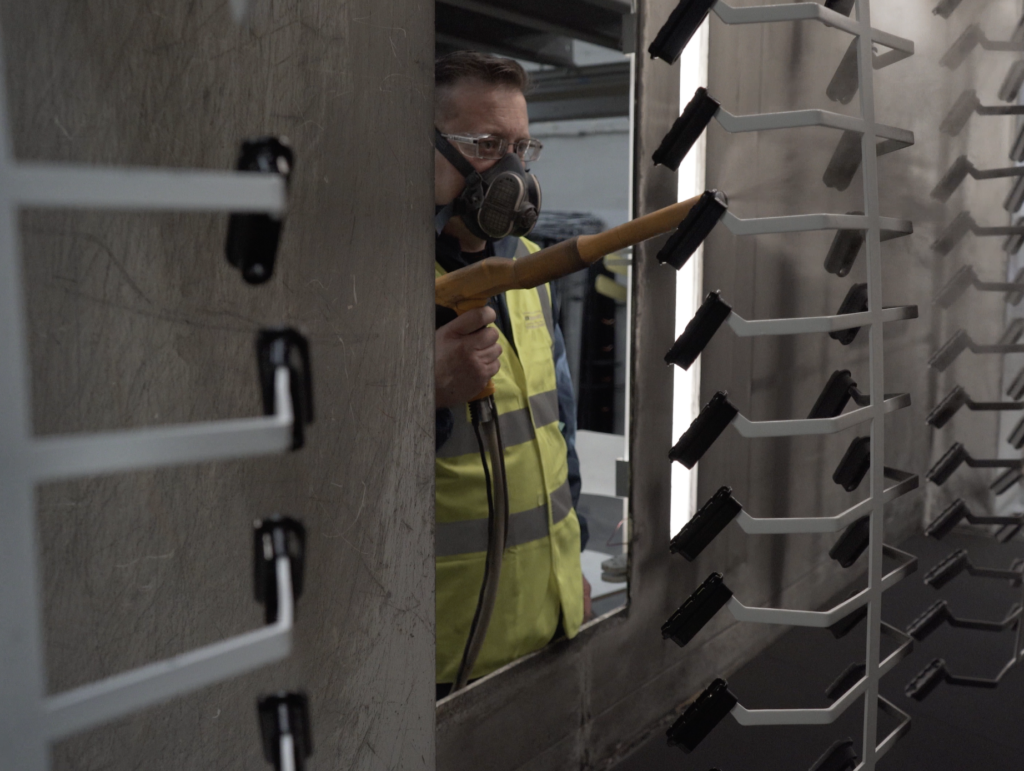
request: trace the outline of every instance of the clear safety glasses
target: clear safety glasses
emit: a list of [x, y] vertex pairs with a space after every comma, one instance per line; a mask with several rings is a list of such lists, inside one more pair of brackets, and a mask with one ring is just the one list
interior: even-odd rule
[[[443, 137], [453, 144], [466, 156], [483, 159], [498, 160], [504, 157], [507, 152], [510, 143], [504, 138], [488, 134], [442, 134]], [[543, 147], [542, 143], [534, 139], [523, 139], [513, 143], [514, 150], [521, 160], [525, 162], [537, 160]]]

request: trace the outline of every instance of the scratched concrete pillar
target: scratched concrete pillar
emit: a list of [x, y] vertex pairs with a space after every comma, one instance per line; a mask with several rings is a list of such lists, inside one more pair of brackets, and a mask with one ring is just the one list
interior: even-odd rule
[[228, 0], [89, 3], [48, 0], [2, 5], [13, 142], [19, 159], [229, 169], [243, 137], [272, 133], [290, 137], [297, 159], [276, 276], [261, 288], [248, 287], [222, 257], [227, 215], [28, 211], [21, 217], [32, 366], [33, 421], [36, 434], [80, 432], [257, 415], [261, 410], [252, 344], [259, 326], [287, 323], [303, 329], [311, 341], [317, 416], [306, 449], [291, 455], [119, 475], [45, 486], [38, 491], [48, 688], [55, 693], [260, 626], [263, 612], [252, 596], [251, 521], [280, 511], [303, 520], [309, 532], [305, 593], [298, 604], [295, 652], [287, 661], [71, 738], [53, 748], [54, 769], [264, 769], [254, 704], [259, 693], [302, 688], [310, 695], [316, 768], [432, 768], [434, 750], [432, 505], [432, 245], [430, 221], [433, 5], [412, 0], [334, 2], [251, 0], [248, 22], [235, 24]]

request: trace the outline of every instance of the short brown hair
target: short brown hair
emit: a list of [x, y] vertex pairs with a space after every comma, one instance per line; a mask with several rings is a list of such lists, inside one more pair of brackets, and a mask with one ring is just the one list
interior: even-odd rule
[[529, 76], [519, 63], [511, 59], [470, 51], [462, 50], [443, 55], [435, 60], [435, 89], [439, 90], [453, 85], [463, 79], [475, 79], [494, 86], [504, 86], [516, 89], [524, 93], [528, 91], [530, 83]]

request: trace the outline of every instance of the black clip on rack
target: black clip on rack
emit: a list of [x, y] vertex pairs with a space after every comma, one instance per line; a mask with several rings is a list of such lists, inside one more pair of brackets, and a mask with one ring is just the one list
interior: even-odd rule
[[670, 543], [670, 552], [681, 555], [688, 561], [693, 561], [742, 510], [742, 506], [732, 495], [732, 488], [723, 486], [705, 503], [672, 539]]
[[691, 470], [739, 412], [729, 401], [727, 392], [719, 390], [705, 406], [669, 452], [670, 460], [679, 462]]
[[981, 631], [1000, 632], [1011, 628], [1015, 628], [1021, 616], [1022, 608], [1020, 604], [1014, 604], [1002, 621], [989, 621], [959, 618], [950, 611], [946, 600], [938, 600], [909, 624], [906, 630], [909, 635], [919, 642], [924, 640], [945, 623], [952, 627]]
[[728, 209], [728, 200], [724, 193], [716, 190], [706, 190], [656, 255], [658, 262], [663, 264], [667, 263], [679, 271], [708, 236]]
[[[685, 370], [691, 366], [721, 327], [733, 314], [732, 307], [722, 299], [720, 289], [710, 292], [664, 358], [667, 364], [679, 366]], [[845, 315], [867, 311], [867, 284], [860, 283], [852, 285], [835, 315]], [[860, 326], [827, 333], [830, 337], [845, 345], [851, 344], [859, 332]]]
[[926, 423], [936, 429], [941, 428], [964, 406], [973, 411], [1019, 411], [1024, 410], [1024, 403], [1015, 401], [1005, 402], [974, 402], [962, 386], [956, 385], [927, 416]]
[[989, 487], [998, 494], [1005, 492], [1022, 477], [1021, 471], [1022, 461], [1018, 459], [975, 459], [967, 451], [963, 444], [956, 441], [929, 470], [926, 475], [927, 479], [939, 486], [943, 485], [956, 470], [963, 464], [976, 468], [1002, 468], [1007, 470], [994, 480]]
[[981, 103], [974, 89], [969, 89], [964, 91], [953, 105], [940, 125], [940, 132], [950, 136], [957, 136], [963, 129], [972, 115], [976, 113], [983, 116], [1001, 116], [1024, 115], [1024, 105], [994, 106], [986, 106]]
[[954, 162], [932, 190], [930, 196], [934, 199], [945, 203], [969, 175], [977, 180], [986, 180], [1000, 178], [1024, 176], [1024, 168], [1018, 166], [997, 168], [986, 170], [979, 170], [969, 161], [966, 155], [960, 155]]
[[[931, 245], [932, 250], [943, 256], [949, 254], [958, 243], [970, 232], [979, 237], [988, 237], [1003, 236], [1016, 237], [1024, 235], [1024, 227], [1019, 225], [1005, 226], [979, 226], [969, 211], [962, 211], [947, 225]], [[1007, 252], [1011, 252], [1009, 240], [1003, 247]], [[1024, 105], [1021, 112], [1024, 114]]]
[[257, 705], [264, 758], [278, 771], [304, 771], [306, 759], [312, 754], [312, 738], [307, 695], [300, 692], [281, 692], [260, 697]]
[[[833, 481], [844, 488], [845, 492], [852, 492], [860, 486], [870, 467], [870, 436], [854, 437], [833, 474]], [[913, 478], [916, 482], [906, 490], [916, 489], [917, 485], [915, 475], [887, 466], [883, 466], [883, 477], [902, 483]]]
[[974, 566], [971, 562], [967, 551], [962, 548], [951, 553], [944, 558], [925, 575], [923, 581], [932, 588], [940, 589], [964, 572], [973, 577], [982, 577], [1009, 581], [1012, 586], [1021, 586], [1024, 575], [1024, 559], [1015, 560], [1009, 569], [986, 568]]
[[[268, 214], [232, 213], [229, 220], [225, 251], [228, 262], [239, 270], [247, 283], [257, 285], [266, 282], [273, 274], [277, 252], [283, 227], [283, 219]], [[286, 138], [269, 136], [243, 142], [236, 165], [237, 171], [243, 171], [281, 175], [288, 184], [294, 163], [294, 153]]]
[[314, 421], [312, 379], [308, 341], [300, 332], [290, 327], [262, 329], [257, 338], [256, 349], [264, 410], [267, 415], [275, 415], [275, 380], [277, 370], [282, 367], [288, 368], [293, 411], [293, 434], [292, 449], [299, 449], [304, 445], [305, 427]]
[[[1006, 292], [1006, 302], [1012, 305], [1018, 305], [1024, 296], [1024, 268], [1020, 269], [1012, 282], [985, 282], [980, 280], [971, 265], [964, 265], [946, 283], [935, 297], [934, 304], [944, 309], [948, 309], [972, 286], [979, 291], [998, 292]], [[1024, 171], [1024, 166], [1017, 167]]]
[[[865, 230], [841, 229], [836, 231], [825, 258], [824, 267], [826, 271], [840, 277], [848, 275], [860, 252], [863, 247], [865, 238]], [[880, 241], [884, 242], [906, 234], [893, 230], [882, 229], [880, 233]], [[857, 210], [848, 212], [848, 214], [862, 216], [862, 211]]]
[[737, 698], [729, 691], [727, 682], [721, 678], [716, 678], [688, 707], [669, 729], [667, 733], [669, 746], [679, 746], [685, 753], [691, 752], [730, 712], [738, 702]]
[[720, 103], [709, 95], [706, 88], [699, 87], [658, 147], [652, 155], [652, 159], [655, 165], [663, 165], [676, 172], [683, 159], [720, 109]]
[[957, 498], [934, 520], [925, 528], [924, 535], [940, 541], [963, 520], [975, 525], [1000, 526], [1000, 530], [996, 533], [996, 539], [1001, 542], [1006, 542], [1013, 538], [1024, 526], [1024, 514], [1009, 516], [977, 516], [972, 514], [963, 499]]
[[1016, 33], [1010, 41], [990, 41], [976, 22], [968, 26], [940, 59], [940, 66], [953, 70], [958, 69], [973, 50], [979, 46], [985, 50], [991, 51], [1014, 52], [1024, 52], [1024, 42], [1019, 40]]
[[810, 771], [853, 771], [858, 765], [859, 757], [854, 749], [854, 741], [850, 738], [836, 742], [820, 757], [810, 769]]
[[255, 599], [265, 606], [265, 623], [272, 624], [277, 621], [279, 604], [278, 589], [276, 578], [276, 560], [281, 557], [287, 557], [289, 561], [293, 596], [296, 599], [301, 596], [303, 588], [306, 534], [304, 526], [293, 518], [277, 515], [264, 520], [256, 520], [253, 525], [254, 573], [254, 589]]
[[683, 647], [729, 602], [733, 595], [732, 591], [725, 585], [721, 574], [713, 572], [708, 577], [672, 615], [661, 627], [662, 639], [672, 639], [679, 647]]
[[962, 329], [957, 330], [939, 349], [928, 361], [929, 366], [941, 372], [948, 368], [963, 351], [968, 350], [976, 354], [993, 354], [1024, 353], [1024, 345], [1016, 343], [1013, 335], [1017, 334], [1017, 322], [1024, 322], [1024, 319], [1015, 319], [1008, 331], [1014, 334], [1008, 336], [1015, 342], [1000, 342], [993, 344], [978, 344]]

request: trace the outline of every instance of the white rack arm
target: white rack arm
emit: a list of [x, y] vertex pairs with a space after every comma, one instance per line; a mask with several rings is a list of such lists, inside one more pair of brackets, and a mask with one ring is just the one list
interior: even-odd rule
[[21, 472], [36, 482], [189, 463], [197, 463], [278, 453], [288, 450], [292, 445], [294, 413], [290, 389], [290, 371], [283, 365], [275, 370], [275, 414], [271, 416], [87, 434], [34, 438], [30, 457]]
[[22, 163], [12, 166], [4, 183], [10, 186], [9, 196], [20, 206], [53, 208], [108, 209], [133, 210], [222, 211], [283, 215], [287, 207], [286, 183], [282, 175], [255, 172], [187, 170], [148, 168], [107, 168], [66, 164]]
[[[760, 518], [752, 516], [744, 510], [739, 511], [736, 521], [745, 533], [755, 535], [806, 533], [834, 533], [845, 529], [849, 524], [872, 511], [875, 502], [871, 497], [853, 506], [838, 515], [829, 517]], [[884, 489], [883, 502], [888, 503], [919, 487], [919, 476], [888, 469], [894, 475], [899, 472], [898, 482]]]
[[[748, 438], [760, 438], [790, 436], [834, 434], [872, 419], [872, 406], [865, 406], [832, 418], [823, 418], [767, 421], [751, 421], [738, 412], [731, 423], [741, 436]], [[904, 393], [892, 396], [884, 400], [884, 410], [885, 414], [910, 406], [911, 398], [909, 394]]]
[[290, 560], [286, 555], [275, 559], [278, 611], [276, 621], [263, 628], [50, 697], [44, 703], [46, 736], [52, 741], [59, 739], [211, 684], [222, 681], [284, 658], [291, 652], [294, 605]]
[[[853, 230], [866, 231], [870, 226], [869, 218], [863, 215], [835, 214], [824, 213], [741, 219], [727, 210], [722, 217], [722, 221], [734, 235], [753, 235], [819, 231], [824, 230]], [[882, 235], [882, 240], [889, 238], [913, 233], [912, 221], [880, 216], [878, 220]]]
[[[812, 333], [825, 333], [866, 326], [870, 326], [873, 314], [869, 311], [838, 315], [796, 318], [753, 320], [743, 319], [734, 310], [728, 319], [728, 324], [737, 336], [744, 337], [767, 335], [782, 335]], [[882, 323], [918, 318], [917, 306], [909, 305], [882, 309], [881, 318]]]
[[[869, 589], [866, 588], [828, 611], [812, 611], [777, 608], [751, 607], [745, 605], [733, 595], [726, 606], [737, 621], [756, 623], [777, 624], [815, 628], [827, 628], [868, 602]], [[915, 570], [917, 565], [917, 558], [889, 545], [883, 545], [884, 554], [892, 558], [898, 558], [903, 560], [902, 564], [883, 577], [881, 584], [883, 592]]]

